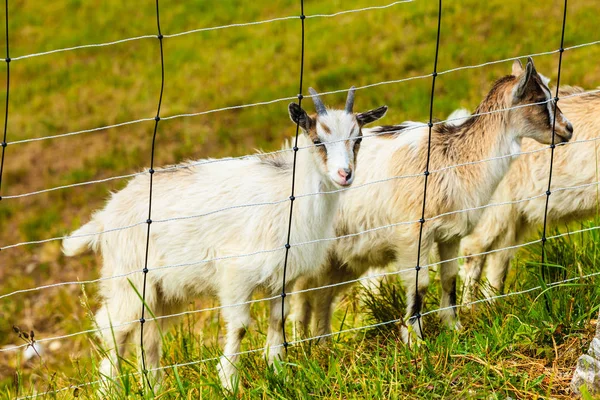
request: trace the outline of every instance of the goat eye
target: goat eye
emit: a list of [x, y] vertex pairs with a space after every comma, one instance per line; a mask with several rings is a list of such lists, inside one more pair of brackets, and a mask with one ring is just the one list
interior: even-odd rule
[[318, 139], [314, 139], [316, 140], [313, 140], [314, 145], [319, 145], [323, 143]]

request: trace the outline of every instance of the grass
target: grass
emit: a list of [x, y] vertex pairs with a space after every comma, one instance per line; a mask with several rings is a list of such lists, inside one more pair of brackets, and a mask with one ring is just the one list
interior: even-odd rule
[[[547, 310], [542, 291], [531, 292], [462, 312], [464, 331], [456, 332], [442, 328], [434, 314], [425, 318], [425, 342], [419, 347], [410, 348], [401, 342], [398, 327], [395, 323], [374, 329], [336, 336], [328, 347], [308, 342], [291, 348], [286, 362], [276, 365], [277, 373], [267, 367], [259, 352], [243, 356], [239, 392], [232, 396], [221, 391], [216, 372], [217, 341], [220, 333], [217, 313], [190, 316], [165, 335], [164, 365], [193, 362], [207, 357], [210, 361], [166, 370], [159, 398], [310, 398], [498, 398], [572, 398], [568, 386], [576, 360], [586, 347], [593, 335], [600, 296], [600, 287], [595, 277], [549, 288], [553, 307], [551, 313]], [[338, 329], [393, 320], [404, 313], [404, 292], [396, 280], [387, 278], [374, 292], [355, 287], [343, 300], [336, 315]], [[552, 254], [561, 254], [567, 279], [594, 272], [598, 257], [598, 232], [562, 237], [548, 243], [549, 262], [558, 265]], [[20, 382], [20, 390], [26, 391], [32, 381], [40, 389], [65, 387], [72, 383], [98, 379], [91, 359], [82, 358], [72, 360], [73, 371], [68, 379], [62, 370], [38, 365], [30, 381]], [[538, 266], [529, 261], [537, 258], [540, 248], [533, 248], [520, 253], [508, 281], [507, 291], [512, 292], [538, 286], [541, 279]], [[265, 307], [256, 306], [253, 311], [257, 324], [246, 344], [246, 349], [261, 348], [264, 344], [267, 316]], [[144, 395], [135, 376], [127, 376], [120, 383], [123, 391], [111, 394], [110, 398]], [[92, 388], [71, 388], [58, 398], [70, 398], [75, 392], [82, 398], [98, 398]], [[436, 309], [438, 302], [436, 293], [430, 293], [425, 310]], [[14, 387], [6, 386], [6, 393], [15, 396]]]
[[[565, 388], [575, 360], [589, 341], [598, 298], [592, 280], [547, 290], [554, 306], [548, 313], [538, 292], [510, 298], [465, 317], [465, 330], [460, 334], [443, 330], [429, 317], [426, 345], [410, 350], [400, 343], [396, 329], [360, 331], [339, 336], [330, 349], [307, 345], [293, 348], [280, 374], [265, 371], [260, 355], [243, 357], [242, 397], [291, 398], [314, 396], [325, 398], [432, 398], [570, 397]], [[160, 66], [157, 40], [145, 39], [107, 47], [86, 49], [14, 61], [11, 66], [8, 142], [52, 135], [154, 116], [160, 86]], [[255, 26], [204, 32], [165, 39], [165, 90], [161, 115], [166, 116], [296, 95], [299, 67], [300, 23], [290, 20]], [[437, 2], [420, 0], [383, 10], [306, 20], [305, 85], [325, 91], [431, 73], [437, 22]], [[563, 1], [555, 0], [536, 4], [523, 0], [460, 1], [444, 4], [438, 71], [559, 48]], [[152, 121], [72, 137], [8, 146], [1, 193], [5, 196], [139, 171], [149, 165]], [[10, 51], [12, 57], [75, 45], [104, 42], [156, 32], [154, 6], [111, 0], [99, 4], [74, 0], [10, 2]], [[159, 122], [156, 158], [157, 166], [190, 158], [232, 156], [250, 153], [254, 147], [273, 150], [295, 131], [286, 114], [287, 101], [274, 104]], [[0, 246], [63, 235], [81, 224], [104, 202], [109, 191], [123, 187], [123, 179], [0, 202]], [[72, 285], [0, 299], [0, 347], [20, 343], [11, 326], [17, 325], [39, 338], [71, 333], [93, 327], [89, 314], [98, 308], [97, 287]], [[11, 396], [96, 379], [93, 337], [81, 336], [48, 344], [41, 359], [24, 360], [21, 353], [0, 353], [0, 396]], [[71, 260], [61, 256], [58, 241], [0, 251], [0, 293], [57, 282], [97, 279], [100, 260], [90, 255]], [[161, 2], [161, 25], [165, 35], [198, 28], [298, 14], [298, 1], [240, 2], [228, 0], [216, 2]], [[475, 108], [493, 80], [510, 72], [510, 62], [438, 76], [433, 116], [442, 119], [457, 107]], [[391, 109], [382, 124], [428, 118], [430, 78], [380, 86], [357, 92], [356, 110], [387, 104]], [[220, 332], [217, 313], [190, 317], [165, 335], [164, 365], [214, 357]], [[380, 290], [388, 294], [363, 307], [357, 289], [346, 297], [337, 311], [337, 328], [344, 318], [344, 328], [403, 316], [401, 291], [393, 281]], [[163, 397], [222, 397], [214, 371], [214, 361], [167, 372]], [[594, 271], [596, 237], [592, 233], [550, 243], [559, 277]], [[564, 52], [562, 82], [594, 89], [600, 83], [599, 45]], [[598, 40], [594, 3], [570, 2], [564, 46]], [[521, 253], [509, 291], [541, 283], [535, 248]], [[305, 0], [306, 14], [328, 13], [374, 5], [366, 0], [328, 1]], [[264, 346], [265, 307], [256, 306], [253, 311], [258, 321], [245, 345], [246, 350]], [[556, 81], [557, 54], [535, 58], [538, 70]], [[326, 96], [327, 104], [341, 105], [345, 94]], [[94, 398], [93, 389], [80, 388], [77, 396]], [[212, 304], [208, 298], [190, 304], [190, 309]], [[138, 390], [136, 379], [127, 382], [132, 397]], [[428, 308], [435, 308], [436, 298], [428, 297]], [[75, 395], [71, 390], [58, 396], [67, 399]], [[1, 36], [0, 54], [6, 50]]]

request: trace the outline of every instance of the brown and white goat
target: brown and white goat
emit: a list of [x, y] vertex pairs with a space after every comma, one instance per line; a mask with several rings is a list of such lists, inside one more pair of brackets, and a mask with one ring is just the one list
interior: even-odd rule
[[[505, 278], [512, 258], [517, 249], [504, 250], [480, 256], [474, 255], [523, 243], [525, 237], [543, 224], [550, 163], [550, 149], [529, 154], [520, 155], [494, 193], [491, 203], [513, 202], [538, 196], [528, 201], [486, 208], [474, 232], [461, 242], [462, 253], [466, 256], [464, 267], [465, 279], [465, 291], [462, 302], [471, 302], [477, 291], [483, 268], [487, 258], [487, 284], [481, 288], [486, 297], [503, 291]], [[547, 217], [548, 223], [567, 222], [591, 217], [598, 214], [598, 190], [600, 149], [596, 140], [556, 147], [554, 154], [551, 193], [549, 200]], [[576, 95], [559, 100], [560, 108], [573, 124], [575, 131], [573, 140], [588, 140], [600, 137], [600, 93], [586, 94], [582, 88], [560, 87], [559, 97]], [[539, 150], [544, 146], [528, 140], [523, 143], [523, 152]], [[575, 189], [557, 190], [556, 189], [583, 186]]]
[[[330, 251], [325, 272], [315, 278], [305, 279], [298, 283], [298, 289], [338, 283], [356, 278], [372, 267], [385, 267], [391, 263], [398, 270], [410, 270], [401, 274], [407, 291], [407, 318], [418, 337], [423, 336], [416, 317], [420, 315], [424, 296], [429, 283], [427, 269], [421, 270], [415, 290], [419, 226], [423, 204], [423, 189], [428, 147], [428, 127], [424, 124], [407, 123], [397, 126], [372, 128], [367, 133], [381, 135], [364, 141], [358, 160], [359, 165], [368, 166], [354, 182], [359, 187], [347, 192], [342, 199], [336, 225], [336, 235], [369, 231], [363, 234], [338, 240]], [[546, 104], [516, 107], [532, 103], [551, 101], [551, 94], [536, 71], [530, 58], [525, 69], [518, 61], [513, 64], [513, 73], [497, 81], [477, 109], [476, 114], [459, 126], [442, 124], [432, 127], [430, 170], [434, 171], [448, 166], [508, 155], [519, 150], [522, 137], [528, 137], [547, 144], [552, 140], [552, 120], [556, 118], [557, 141], [569, 141], [573, 129], [557, 107], [556, 113]], [[481, 211], [476, 210], [435, 217], [445, 213], [486, 205], [511, 164], [510, 156], [486, 162], [431, 173], [428, 182], [426, 207], [420, 259], [422, 265], [426, 263], [434, 242], [438, 243], [442, 261], [457, 257], [461, 238], [469, 234], [480, 218]], [[312, 314], [313, 320], [312, 334], [322, 335], [330, 332], [333, 299], [344, 287], [338, 286], [294, 295], [295, 319], [307, 330]], [[457, 261], [447, 261], [439, 267], [442, 284], [441, 307], [454, 306], [456, 302], [456, 278], [458, 267]], [[459, 327], [455, 308], [441, 312], [442, 318], [448, 326]], [[395, 176], [416, 175], [421, 175], [360, 187], [365, 183]], [[402, 222], [415, 221], [407, 225], [398, 225], [383, 229], [372, 229]], [[403, 339], [409, 341], [408, 329], [403, 326]]]
[[[157, 318], [182, 311], [192, 299], [202, 294], [215, 294], [224, 307], [221, 311], [226, 327], [224, 354], [219, 364], [219, 374], [223, 385], [228, 388], [235, 387], [240, 344], [251, 321], [249, 300], [258, 288], [263, 288], [268, 296], [275, 296], [282, 292], [284, 253], [283, 246], [287, 237], [290, 205], [285, 199], [289, 197], [294, 155], [290, 152], [228, 160], [224, 163], [190, 164], [182, 168], [156, 171], [152, 189], [153, 220], [147, 253], [146, 244], [147, 227], [138, 223], [147, 219], [149, 192], [149, 175], [141, 175], [131, 180], [126, 188], [114, 194], [103, 209], [93, 215], [92, 220], [63, 241], [63, 252], [70, 257], [90, 248], [101, 252], [103, 260], [102, 276], [130, 275], [102, 281], [100, 290], [104, 304], [95, 316], [99, 327], [115, 327], [101, 332], [110, 356], [102, 362], [101, 373], [111, 376], [129, 340], [139, 341], [139, 323], [127, 324], [140, 318], [141, 303], [137, 293], [141, 293], [143, 274], [134, 272], [142, 269], [146, 258], [149, 271], [147, 275], [146, 306]], [[333, 191], [351, 184], [363, 125], [381, 118], [388, 108], [383, 107], [364, 113], [353, 113], [354, 91], [349, 92], [345, 110], [328, 110], [311, 88], [318, 115], [311, 117], [296, 104], [289, 104], [290, 118], [301, 127], [305, 134], [299, 137], [299, 146], [308, 148], [297, 151], [296, 174], [296, 194], [313, 194], [295, 199], [291, 231], [294, 244], [334, 236], [333, 219], [337, 212], [339, 193], [317, 194], [322, 191]], [[314, 274], [326, 260], [328, 242], [321, 241], [302, 247], [291, 247], [285, 284], [291, 284], [300, 276]], [[146, 320], [144, 332], [145, 355], [150, 369], [155, 370], [159, 364], [162, 344], [159, 329], [165, 330], [174, 318]], [[271, 300], [266, 352], [270, 361], [282, 354], [282, 298]], [[98, 235], [94, 233], [123, 225], [136, 225], [131, 228]], [[236, 206], [258, 203], [254, 208]]]

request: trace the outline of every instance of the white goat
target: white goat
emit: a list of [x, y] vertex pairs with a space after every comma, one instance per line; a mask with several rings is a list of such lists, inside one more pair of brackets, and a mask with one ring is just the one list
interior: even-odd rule
[[[369, 166], [355, 182], [359, 187], [347, 192], [341, 204], [336, 226], [337, 235], [372, 230], [364, 234], [339, 240], [330, 252], [326, 272], [315, 278], [305, 278], [297, 284], [304, 288], [339, 283], [358, 277], [370, 267], [384, 267], [392, 262], [396, 270], [411, 270], [402, 274], [407, 292], [407, 318], [418, 338], [422, 333], [418, 321], [429, 280], [427, 269], [420, 272], [416, 289], [416, 268], [420, 220], [423, 204], [423, 182], [427, 156], [428, 128], [425, 124], [406, 123], [398, 126], [372, 128], [369, 133], [389, 133], [366, 141], [358, 158], [358, 164]], [[568, 141], [572, 134], [572, 127], [557, 108], [556, 116], [553, 109], [545, 104], [502, 111], [508, 108], [552, 99], [551, 94], [535, 70], [533, 62], [530, 58], [525, 70], [519, 61], [513, 64], [513, 74], [498, 80], [478, 108], [477, 114], [459, 126], [444, 124], [433, 126], [431, 134], [431, 159], [429, 169], [433, 171], [454, 165], [507, 155], [519, 150], [522, 137], [531, 137], [543, 143], [550, 143], [552, 135], [551, 119], [556, 118], [557, 137], [558, 141]], [[420, 258], [421, 265], [426, 264], [434, 242], [438, 244], [441, 260], [450, 260], [458, 255], [460, 239], [470, 233], [480, 217], [481, 211], [451, 212], [486, 205], [509, 167], [511, 158], [500, 158], [491, 161], [431, 173], [428, 182], [425, 217]], [[330, 332], [333, 298], [342, 290], [343, 285], [306, 293], [302, 296], [295, 296], [294, 316], [306, 331], [314, 311], [312, 334], [322, 335]], [[439, 267], [442, 284], [441, 307], [456, 305], [456, 277], [458, 266], [457, 261], [447, 261]], [[455, 308], [441, 312], [442, 318], [448, 326], [459, 328]], [[422, 176], [399, 179], [360, 188], [362, 184], [395, 176], [416, 175]], [[374, 228], [401, 223], [403, 221], [415, 222], [381, 229]], [[402, 327], [404, 341], [409, 341], [408, 328]]]
[[[465, 238], [461, 245], [463, 253], [467, 256], [464, 266], [465, 278], [465, 291], [463, 302], [471, 302], [477, 291], [483, 268], [487, 257], [487, 279], [489, 286], [482, 287], [485, 296], [490, 296], [503, 291], [506, 274], [513, 256], [517, 249], [498, 251], [485, 256], [472, 255], [523, 243], [525, 237], [543, 224], [550, 163], [550, 150], [520, 155], [494, 193], [491, 203], [512, 202], [537, 196], [537, 198], [524, 202], [487, 208], [472, 234]], [[592, 142], [574, 143], [556, 148], [554, 155], [552, 178], [552, 187], [548, 205], [548, 224], [592, 217], [598, 213], [598, 159], [600, 152], [597, 141]], [[574, 139], [579, 140], [593, 139], [600, 137], [600, 97], [597, 93], [585, 94], [582, 88], [560, 87], [559, 98], [573, 94], [580, 94], [575, 97], [567, 97], [559, 101], [561, 109], [575, 127]], [[523, 152], [538, 150], [542, 147], [533, 141], [524, 141]], [[566, 190], [555, 189], [586, 185], [588, 186]]]
[[[196, 296], [206, 293], [216, 294], [223, 306], [241, 303], [245, 304], [221, 309], [227, 330], [224, 354], [219, 365], [219, 373], [223, 385], [231, 390], [236, 383], [236, 363], [241, 341], [250, 323], [249, 301], [256, 289], [263, 288], [269, 297], [282, 292], [284, 251], [290, 208], [289, 203], [217, 210], [227, 206], [271, 202], [289, 198], [291, 185], [293, 156], [291, 152], [202, 165], [189, 165], [179, 169], [156, 171], [153, 183], [151, 235], [149, 244], [146, 301], [148, 309], [157, 317], [179, 312]], [[353, 114], [354, 88], [349, 92], [345, 110], [327, 110], [316, 93], [310, 88], [318, 114], [311, 117], [295, 103], [288, 106], [291, 120], [299, 124], [305, 134], [300, 137], [298, 146], [312, 146], [297, 152], [296, 191], [298, 195], [332, 190], [351, 184], [363, 125], [381, 118], [388, 109], [383, 107], [363, 113]], [[146, 255], [147, 227], [143, 225], [101, 235], [92, 235], [107, 229], [145, 221], [148, 213], [149, 175], [135, 177], [123, 190], [114, 194], [104, 208], [94, 214], [91, 221], [76, 231], [63, 244], [63, 252], [71, 257], [89, 248], [101, 252], [104, 264], [100, 275], [108, 277], [143, 269]], [[101, 370], [106, 375], [114, 374], [114, 367], [129, 338], [138, 340], [140, 323], [118, 326], [140, 318], [141, 302], [132, 285], [141, 292], [143, 276], [141, 272], [128, 277], [103, 281], [100, 291], [104, 301], [95, 318], [100, 327], [114, 325], [114, 331], [103, 331], [104, 344], [116, 343], [116, 347], [103, 362]], [[333, 219], [337, 212], [339, 193], [301, 197], [295, 200], [291, 234], [294, 243], [332, 237], [334, 233]], [[286, 280], [289, 285], [302, 275], [312, 274], [324, 263], [328, 242], [319, 242], [308, 246], [290, 248]], [[173, 318], [146, 321], [144, 328], [144, 345], [148, 366], [159, 366], [161, 350], [160, 328], [164, 331]], [[267, 343], [269, 362], [282, 353], [282, 300], [271, 300]], [[237, 256], [272, 249], [282, 249], [244, 257]], [[160, 267], [189, 264], [175, 268]], [[162, 221], [180, 217], [192, 218]]]

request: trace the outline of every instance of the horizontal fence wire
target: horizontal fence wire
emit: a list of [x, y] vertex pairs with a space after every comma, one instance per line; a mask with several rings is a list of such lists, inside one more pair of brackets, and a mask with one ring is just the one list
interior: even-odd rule
[[[533, 292], [558, 287], [562, 285], [587, 279], [600, 275], [600, 271], [592, 273], [549, 283], [544, 286], [541, 285], [518, 291], [506, 293], [446, 307], [442, 307], [424, 312], [420, 315], [422, 317], [449, 310], [473, 306], [478, 304], [487, 303]], [[321, 339], [333, 337], [352, 332], [357, 332], [393, 324], [406, 322], [404, 318], [400, 318], [356, 327], [348, 328], [325, 334], [290, 341], [287, 345], [291, 346]], [[70, 385], [59, 389], [47, 391], [27, 396], [20, 397], [16, 400], [22, 400], [36, 398], [41, 396], [45, 396], [79, 388], [79, 389], [94, 385], [106, 383], [106, 380], [99, 380]], [[161, 371], [182, 367], [186, 367], [219, 360], [220, 356], [191, 361], [153, 368], [149, 369], [148, 372]], [[232, 354], [224, 354], [225, 357], [232, 357], [261, 352], [271, 349], [283, 347], [283, 345], [274, 345], [237, 352]], [[117, 379], [129, 376], [136, 376], [141, 374], [141, 372], [133, 372], [126, 375], [122, 375], [112, 379]], [[380, 274], [367, 277], [364, 279], [371, 279], [378, 276], [383, 276], [386, 274]], [[558, 237], [561, 235], [549, 236], [548, 239]], [[406, 271], [414, 271], [413, 267]], [[298, 292], [291, 292], [286, 294], [300, 293]], [[571, 232], [572, 235], [578, 232]], [[595, 230], [600, 227], [594, 227]]]
[[140, 36], [133, 37], [107, 42], [94, 44], [90, 44], [70, 47], [58, 49], [35, 53], [14, 57], [13, 60], [16, 61], [31, 58], [47, 55], [64, 52], [72, 51], [81, 49], [85, 49], [103, 47], [124, 43], [134, 41], [145, 39], [156, 39], [156, 35], [142, 35]]
[[[143, 35], [112, 41], [102, 43], [82, 45], [52, 50], [24, 55], [12, 58], [12, 60], [20, 60], [76, 50], [111, 46], [128, 42], [146, 39], [157, 39], [157, 34], [151, 34], [147, 35]], [[288, 20], [297, 20], [301, 17], [295, 14], [290, 16], [278, 17], [265, 20], [251, 22], [227, 24], [218, 26], [194, 29], [172, 34], [162, 34], [163, 38], [171, 38], [183, 36], [195, 33], [227, 29], [231, 28], [253, 26]], [[389, 8], [400, 4], [413, 2], [417, 0], [404, 0], [400, 1], [396, 1], [386, 5], [366, 7], [357, 9], [347, 10], [330, 14], [317, 14], [304, 16], [307, 18], [323, 18], [334, 17], [345, 14], [356, 13], [367, 11], [378, 10]]]
[[18, 243], [6, 246], [0, 248], [2, 251], [13, 248], [28, 245], [42, 244], [54, 241], [67, 239], [68, 237], [75, 238], [94, 236], [114, 232], [130, 229], [137, 226], [141, 225], [146, 224], [146, 220], [142, 222], [136, 223], [130, 225], [119, 227], [112, 228], [101, 231], [96, 233], [82, 234], [75, 235], [69, 236], [68, 235], [39, 240]]
[[104, 183], [116, 180], [126, 179], [136, 177], [134, 176], [144, 175], [148, 173], [147, 171], [143, 171], [134, 173], [117, 176], [110, 177], [88, 181], [83, 182], [64, 185], [25, 193], [14, 195], [3, 196], [3, 199], [15, 199], [27, 197], [51, 192], [59, 190], [90, 185]]
[[[123, 278], [143, 271], [140, 269], [124, 273], [90, 280], [62, 282], [40, 286], [34, 288], [17, 290], [6, 294], [0, 295], [0, 300], [17, 294], [37, 291], [45, 289], [69, 285], [78, 285], [95, 283], [118, 278]], [[506, 201], [497, 203], [490, 203], [480, 206], [451, 211], [436, 215], [425, 219], [427, 221], [435, 220], [450, 215], [496, 207], [519, 204], [540, 198], [547, 195], [545, 192], [537, 195], [515, 200]], [[403, 225], [417, 224], [420, 220], [413, 220], [411, 221], [403, 221], [380, 226], [362, 231], [334, 237], [330, 238], [325, 238], [291, 244], [292, 247], [295, 247], [327, 241], [339, 240], [362, 235], [368, 233]], [[233, 258], [240, 258], [282, 250], [282, 246], [272, 250], [263, 250], [246, 254], [215, 258], [187, 263], [149, 268], [149, 270], [156, 270], [183, 267], [195, 265]], [[599, 185], [600, 181], [571, 186], [567, 186], [554, 189], [553, 192], [557, 192], [580, 189]], [[157, 220], [153, 220], [153, 223], [158, 223], [183, 219], [196, 218], [205, 214], [186, 217], [176, 217], [171, 219]], [[288, 199], [277, 202], [264, 204], [281, 204], [290, 200]], [[146, 221], [138, 223], [132, 226], [146, 225]], [[80, 235], [83, 236], [89, 236], [96, 235], [95, 233]], [[245, 206], [234, 206], [237, 208], [242, 208]], [[104, 232], [111, 232], [115, 230], [104, 231]], [[295, 197], [297, 198], [304, 196], [300, 195]]]
[[[211, 114], [221, 112], [267, 105], [273, 104], [285, 101], [297, 100], [297, 95], [270, 100], [252, 103], [222, 107], [199, 112], [185, 113], [171, 116], [161, 117], [161, 120], [168, 120], [185, 117], [191, 117]], [[8, 142], [7, 145], [14, 145], [59, 138], [72, 136], [114, 128], [149, 121], [154, 121], [154, 117], [150, 117], [94, 128], [81, 130], [67, 133], [34, 138], [25, 139]], [[522, 58], [539, 56], [557, 53], [561, 50], [554, 50], [540, 53], [535, 53], [478, 64], [454, 68], [450, 70], [437, 72], [437, 76], [458, 71], [477, 68]], [[360, 90], [380, 86], [405, 82], [420, 79], [431, 78], [432, 74], [417, 76], [394, 80], [383, 81], [356, 87], [356, 90]], [[564, 51], [600, 44], [600, 40], [581, 44], [575, 46], [564, 48]], [[322, 96], [347, 92], [350, 88], [342, 89], [319, 93]], [[313, 97], [307, 94], [304, 98]]]
[[[0, 295], [0, 300], [17, 294], [38, 291], [44, 289], [58, 287], [68, 285], [78, 285], [95, 283], [108, 280], [126, 277], [135, 273], [141, 273], [142, 269], [120, 274], [90, 280], [61, 282], [52, 284], [44, 285], [32, 288], [17, 290], [6, 294]], [[496, 203], [491, 203], [481, 206], [447, 212], [425, 219], [428, 221], [434, 220], [445, 216], [494, 207], [510, 205], [514, 205], [540, 198], [547, 194], [543, 193], [538, 195], [521, 199]], [[361, 235], [367, 233], [383, 229], [387, 229], [392, 227], [417, 223], [418, 219], [411, 221], [404, 221], [372, 228], [368, 230], [331, 238], [317, 239], [313, 241], [294, 244], [293, 246], [301, 246], [322, 241], [329, 241], [342, 239]], [[557, 192], [579, 189], [599, 185], [600, 181], [571, 186], [557, 188], [552, 191]], [[223, 258], [215, 258], [196, 262], [151, 268], [149, 269], [162, 269], [196, 265], [202, 263], [217, 261]], [[193, 218], [197, 218], [199, 216], [192, 216], [188, 217], [178, 217], [167, 220], [153, 220], [153, 223], [159, 223], [174, 220]], [[231, 256], [227, 258], [244, 257], [260, 254], [266, 252], [271, 252], [271, 250], [267, 250], [236, 256]], [[141, 222], [132, 226], [144, 225], [147, 222]], [[283, 200], [275, 204], [284, 203], [290, 200]], [[80, 236], [85, 236], [96, 235], [93, 233]], [[274, 251], [281, 250], [281, 247], [274, 250]], [[245, 206], [236, 206], [240, 208]], [[113, 230], [103, 232], [112, 232]], [[125, 228], [116, 228], [119, 229], [127, 229]], [[302, 196], [295, 196], [298, 198]]]
[[[235, 157], [231, 157], [216, 159], [206, 159], [162, 168], [154, 171], [158, 174], [175, 170], [216, 163], [235, 161], [264, 157], [285, 153], [294, 151], [290, 148], [267, 152], [263, 152]], [[148, 170], [134, 173], [65, 185], [14, 195], [7, 195], [2, 197], [4, 200], [9, 199], [17, 199], [65, 189], [136, 177], [136, 176], [149, 174]], [[531, 151], [522, 151], [500, 156], [453, 165], [431, 170], [430, 173], [440, 172], [460, 167], [466, 166], [523, 155], [544, 151], [551, 147], [547, 146]], [[453, 122], [460, 122], [470, 117], [485, 115], [490, 113], [482, 113], [478, 114], [473, 114], [468, 117], [458, 117], [435, 122], [434, 125], [438, 125]], [[564, 143], [557, 143], [556, 146], [565, 146], [580, 143], [598, 140], [600, 137], [576, 140]], [[600, 89], [597, 89], [561, 97], [561, 99], [584, 96], [593, 94], [600, 93]], [[375, 182], [377, 183], [395, 179], [412, 178], [423, 174], [419, 174], [399, 175]], [[424, 128], [427, 124], [417, 124], [403, 129], [402, 132], [406, 132], [420, 128]], [[362, 135], [366, 138], [376, 137], [391, 133], [388, 131], [385, 132]], [[353, 185], [349, 187], [330, 192], [333, 193], [340, 191], [352, 190], [355, 188], [365, 186], [364, 185]], [[527, 104], [526, 106], [532, 106], [542, 104], [552, 101], [552, 100], [544, 102]], [[300, 146], [298, 150], [304, 150], [314, 146]], [[494, 111], [495, 112], [502, 112], [515, 108], [511, 108]], [[377, 128], [367, 128], [366, 133]], [[326, 192], [314, 192], [318, 194], [328, 193]]]
[[[74, 235], [70, 236], [66, 235], [50, 238], [23, 242], [2, 246], [0, 246], [0, 250], [6, 250], [23, 246], [41, 244], [64, 239], [92, 236], [128, 229], [147, 223], [147, 219], [138, 223], [120, 227], [111, 228], [98, 232]], [[271, 202], [253, 203], [242, 205], [231, 206], [194, 216], [185, 216], [159, 220], [156, 222], [165, 222], [200, 217], [231, 209], [265, 205], [274, 205], [287, 201], [282, 199]], [[548, 149], [550, 146], [527, 152], [518, 152], [513, 154], [459, 164], [430, 171], [429, 173], [433, 173], [445, 171], [454, 168], [510, 157], [521, 154], [530, 154]], [[412, 178], [423, 175], [423, 173], [419, 173], [387, 178], [382, 180], [367, 183], [353, 187], [344, 188], [343, 190], [354, 190], [371, 184], [375, 184], [395, 179]], [[554, 100], [550, 100], [542, 102], [534, 103], [518, 106], [472, 115], [477, 116], [507, 111], [547, 103]], [[562, 98], [588, 95], [591, 93], [600, 92], [600, 90], [577, 93]], [[432, 125], [438, 125], [453, 121], [463, 120], [464, 116], [434, 123]], [[424, 125], [416, 125], [402, 130], [402, 132], [417, 129], [424, 128]], [[303, 197], [321, 194], [326, 194], [329, 192], [314, 192], [316, 193], [302, 194]], [[206, 160], [207, 162], [228, 161], [233, 160], [233, 158], [226, 158], [217, 160]], [[577, 143], [577, 140], [572, 142], [561, 143], [562, 146]], [[306, 149], [313, 146], [305, 146], [298, 149]], [[192, 166], [193, 162], [185, 165], [188, 167]], [[594, 139], [584, 139], [584, 141], [590, 141]], [[371, 135], [366, 135], [362, 137], [368, 137]], [[245, 157], [254, 157], [252, 156], [242, 156]], [[331, 192], [333, 193], [337, 192], [340, 190]]]
[[[405, 273], [414, 272], [414, 267], [403, 269], [362, 276], [358, 278], [335, 283], [288, 292], [285, 295], [292, 295], [310, 292], [337, 287], [372, 279], [397, 275]], [[236, 303], [216, 306], [149, 318], [146, 319], [146, 322], [212, 311], [217, 311], [225, 308], [229, 308], [264, 302], [276, 299], [282, 297], [279, 295], [278, 295]], [[450, 259], [442, 260], [422, 265], [420, 269], [425, 269], [437, 266], [446, 263], [492, 254], [503, 251], [520, 249], [534, 244], [541, 243], [541, 238], [524, 243], [500, 248], [478, 253], [466, 255], [461, 255]], [[138, 319], [131, 321], [95, 328], [69, 334], [45, 338], [36, 339], [36, 343], [41, 343], [60, 340], [85, 334], [89, 334], [140, 323]], [[598, 230], [600, 226], [593, 226], [546, 237], [550, 240], [571, 235]], [[20, 345], [1, 348], [0, 353], [13, 351], [30, 346], [29, 344], [24, 344]], [[126, 274], [129, 275], [142, 272], [140, 269]], [[149, 268], [150, 272], [158, 268]], [[98, 281], [94, 279], [91, 283]], [[83, 284], [87, 282], [77, 282]], [[285, 248], [282, 246], [280, 250]]]

